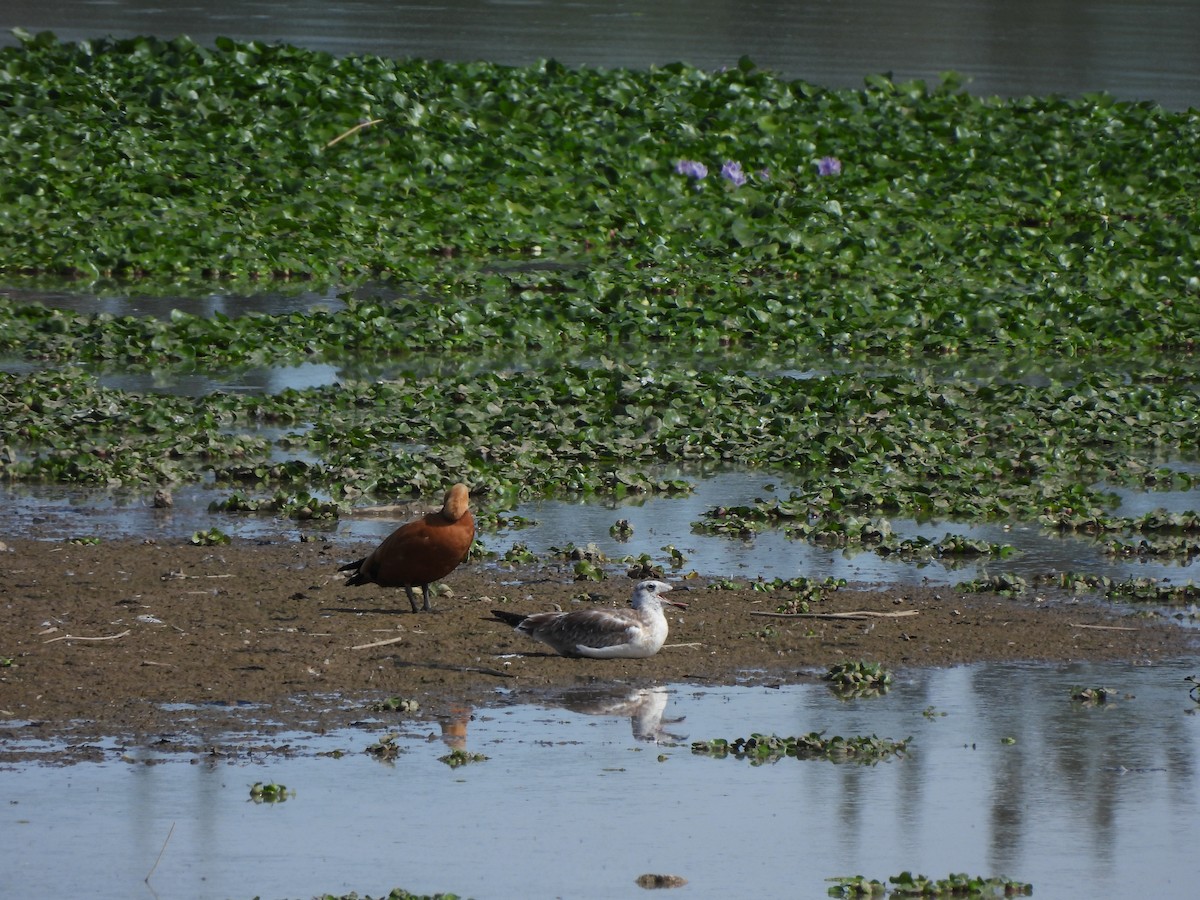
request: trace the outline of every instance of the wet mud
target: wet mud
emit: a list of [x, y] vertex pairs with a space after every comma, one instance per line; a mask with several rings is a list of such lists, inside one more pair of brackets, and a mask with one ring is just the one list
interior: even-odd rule
[[118, 735], [180, 749], [200, 750], [209, 736], [228, 732], [320, 732], [368, 717], [371, 704], [392, 697], [418, 700], [423, 718], [451, 718], [473, 705], [579, 687], [678, 684], [789, 683], [815, 679], [836, 663], [855, 659], [897, 668], [1008, 660], [1122, 660], [1142, 664], [1195, 652], [1195, 633], [1100, 601], [1033, 594], [1020, 597], [964, 594], [947, 587], [859, 586], [829, 592], [810, 609], [818, 614], [871, 613], [861, 618], [762, 616], [794, 596], [790, 591], [714, 589], [709, 580], [666, 574], [690, 609], [671, 611], [668, 644], [653, 658], [633, 660], [566, 659], [489, 617], [493, 606], [522, 612], [626, 604], [635, 579], [615, 574], [602, 583], [575, 581], [569, 567], [502, 568], [487, 562], [468, 562], [442, 581], [431, 613], [412, 613], [402, 589], [348, 586], [337, 568], [372, 547], [280, 538], [218, 546], [128, 541], [83, 544], [30, 540], [9, 541], [0, 556], [0, 743], [40, 738], [84, 746], [89, 739]]

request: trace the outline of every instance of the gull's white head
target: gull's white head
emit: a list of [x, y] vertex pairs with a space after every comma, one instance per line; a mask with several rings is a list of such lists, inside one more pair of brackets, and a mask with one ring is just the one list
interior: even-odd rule
[[632, 594], [631, 604], [634, 609], [653, 608], [661, 608], [665, 603], [683, 609], [687, 608], [687, 604], [677, 601], [668, 599], [662, 595], [672, 590], [672, 585], [665, 582], [654, 580], [648, 580], [637, 583]]

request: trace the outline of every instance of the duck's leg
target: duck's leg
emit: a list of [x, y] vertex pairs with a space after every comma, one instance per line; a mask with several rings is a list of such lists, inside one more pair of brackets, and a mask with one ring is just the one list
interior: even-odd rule
[[[413, 611], [415, 613], [419, 611], [418, 604], [415, 595], [411, 586], [406, 585], [405, 589]], [[428, 598], [426, 594], [425, 604], [426, 602], [426, 609], [428, 609]]]

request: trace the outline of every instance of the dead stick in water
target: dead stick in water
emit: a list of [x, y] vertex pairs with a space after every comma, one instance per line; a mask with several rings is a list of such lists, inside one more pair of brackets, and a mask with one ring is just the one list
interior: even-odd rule
[[175, 822], [172, 823], [167, 836], [153, 865], [144, 880], [144, 882], [148, 884], [151, 876], [156, 869], [170, 839], [173, 833]]
[[1095, 625], [1069, 622], [1070, 627], [1090, 629], [1101, 630], [1128, 631], [1140, 631], [1137, 627], [1117, 626]]
[[857, 611], [822, 613], [780, 613], [753, 611], [748, 614], [753, 616], [781, 618], [851, 619], [876, 618], [896, 618], [917, 615], [919, 611], [915, 610], [905, 610], [889, 612]]
[[118, 639], [131, 634], [130, 629], [116, 635], [93, 637], [75, 636], [68, 634], [53, 638], [43, 642], [45, 644], [64, 640], [87, 641], [105, 641]]

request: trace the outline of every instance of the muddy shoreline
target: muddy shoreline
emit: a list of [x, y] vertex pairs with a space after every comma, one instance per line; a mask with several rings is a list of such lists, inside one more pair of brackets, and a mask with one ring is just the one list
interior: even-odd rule
[[198, 752], [222, 734], [320, 733], [366, 720], [381, 721], [370, 705], [390, 696], [418, 700], [426, 727], [469, 706], [524, 699], [579, 686], [778, 684], [818, 679], [828, 667], [842, 661], [882, 662], [896, 669], [987, 661], [1123, 660], [1142, 665], [1196, 653], [1197, 635], [1159, 619], [1128, 615], [1129, 609], [1083, 597], [963, 595], [948, 587], [854, 586], [827, 594], [812, 612], [908, 613], [861, 619], [763, 617], [792, 594], [712, 588], [708, 579], [665, 576], [683, 588], [688, 611], [672, 610], [668, 645], [650, 660], [561, 659], [488, 617], [492, 605], [522, 611], [626, 603], [634, 580], [617, 574], [600, 583], [576, 582], [566, 567], [538, 566], [510, 570], [485, 562], [469, 562], [445, 579], [431, 614], [413, 614], [402, 590], [346, 586], [338, 566], [371, 547], [280, 537], [274, 540], [209, 547], [130, 540], [85, 544], [21, 539], [8, 542], [0, 557], [0, 659], [12, 661], [0, 667], [0, 741], [7, 755], [21, 740], [64, 741], [77, 749], [104, 738]]

